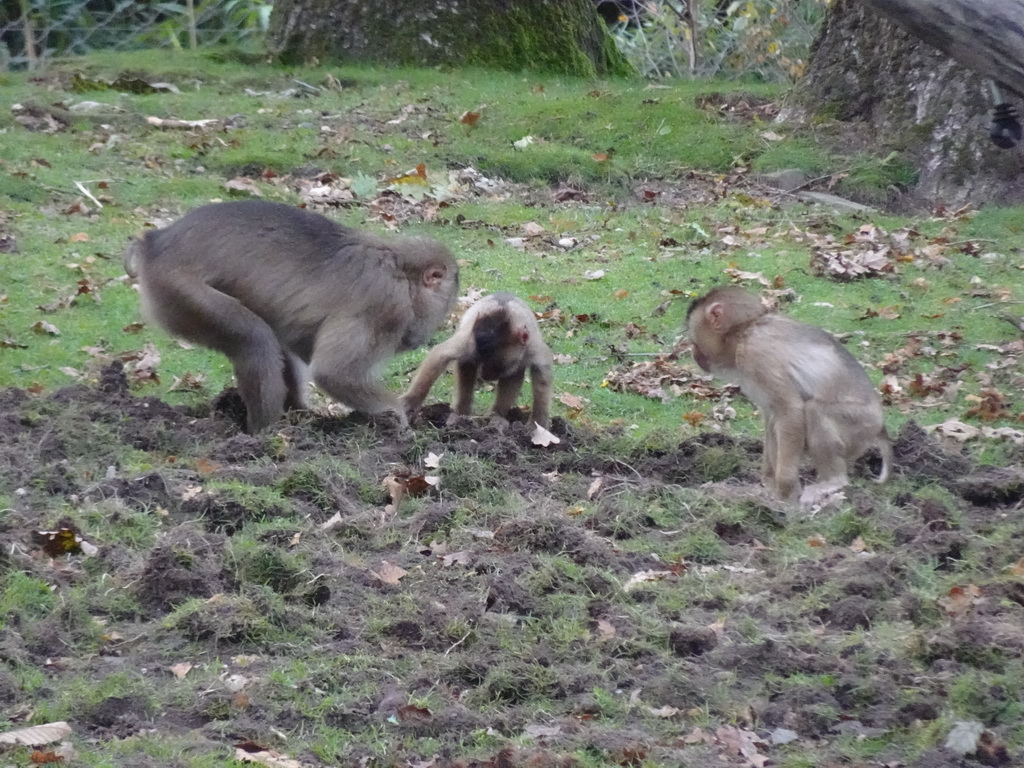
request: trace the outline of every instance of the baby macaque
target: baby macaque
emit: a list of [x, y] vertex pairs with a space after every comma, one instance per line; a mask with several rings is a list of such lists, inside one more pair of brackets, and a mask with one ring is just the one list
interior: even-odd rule
[[280, 203], [246, 201], [209, 204], [193, 210], [167, 228], [149, 231], [125, 252], [125, 271], [138, 278], [145, 313], [172, 334], [224, 353], [232, 361], [240, 393], [247, 409], [247, 431], [256, 433], [278, 420], [284, 409], [305, 408], [306, 371], [325, 393], [357, 411], [373, 414], [391, 410], [407, 425], [403, 404], [379, 381], [379, 370], [394, 354], [424, 345], [449, 315], [458, 293], [458, 265], [444, 245], [425, 238], [386, 239], [339, 225], [320, 215]]
[[533, 398], [531, 419], [546, 429], [550, 426], [553, 354], [543, 340], [533, 311], [520, 299], [509, 293], [496, 293], [481, 299], [465, 313], [454, 335], [431, 350], [419, 368], [402, 400], [410, 417], [418, 411], [434, 383], [452, 361], [456, 362], [457, 389], [453, 405], [454, 414], [461, 416], [470, 415], [477, 379], [497, 382], [493, 414], [506, 420], [516, 402], [528, 369], [530, 373]]
[[799, 500], [804, 505], [848, 483], [848, 466], [873, 445], [880, 449], [883, 464], [877, 482], [885, 482], [892, 468], [892, 448], [884, 426], [880, 399], [868, 376], [852, 354], [826, 331], [768, 311], [758, 297], [738, 287], [719, 287], [692, 302], [686, 320], [697, 365], [721, 378], [734, 381], [761, 412], [765, 426], [762, 478], [766, 485], [775, 488], [782, 500], [795, 501], [800, 490], [798, 471], [803, 454], [808, 453], [817, 471], [817, 482], [805, 489]]

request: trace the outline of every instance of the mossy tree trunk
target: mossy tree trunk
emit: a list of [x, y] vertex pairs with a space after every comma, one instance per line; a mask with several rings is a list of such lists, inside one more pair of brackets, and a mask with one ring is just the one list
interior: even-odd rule
[[1024, 201], [1024, 163], [1019, 149], [998, 149], [989, 138], [991, 107], [989, 81], [929, 46], [859, 0], [836, 0], [829, 8], [812, 52], [807, 75], [793, 92], [791, 106], [783, 115], [810, 120], [827, 119], [864, 123], [864, 131], [881, 150], [896, 149], [916, 164], [919, 176], [912, 196], [921, 202], [972, 203]]
[[268, 37], [270, 51], [288, 64], [313, 60], [420, 66], [424, 65], [475, 66], [512, 70], [532, 69], [587, 77], [630, 74], [631, 68], [617, 50], [591, 0], [275, 0]]
[[1024, 0], [862, 0], [877, 12], [884, 14], [917, 37], [980, 74], [1000, 81], [1019, 95], [1024, 96]]

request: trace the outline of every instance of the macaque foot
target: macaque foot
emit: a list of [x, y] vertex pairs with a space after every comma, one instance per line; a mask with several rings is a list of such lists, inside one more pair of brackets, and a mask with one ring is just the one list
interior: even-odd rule
[[418, 420], [420, 411], [419, 406], [412, 405], [403, 398], [399, 398], [399, 408], [401, 413], [404, 414], [408, 424], [415, 424]]
[[807, 486], [800, 495], [799, 504], [802, 510], [814, 514], [826, 507], [845, 499], [842, 489], [846, 483], [832, 482], [826, 482]]

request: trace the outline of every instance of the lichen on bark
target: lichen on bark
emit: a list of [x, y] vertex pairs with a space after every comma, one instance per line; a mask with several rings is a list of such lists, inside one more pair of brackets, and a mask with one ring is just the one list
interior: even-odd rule
[[274, 6], [268, 38], [270, 51], [287, 64], [312, 60], [414, 66], [474, 66], [510, 70], [537, 70], [584, 77], [630, 75], [631, 67], [615, 46], [590, 0], [347, 0], [278, 0]]

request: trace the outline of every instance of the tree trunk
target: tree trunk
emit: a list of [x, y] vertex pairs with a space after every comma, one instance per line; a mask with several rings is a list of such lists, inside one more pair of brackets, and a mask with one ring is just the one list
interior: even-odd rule
[[832, 119], [850, 123], [862, 123], [862, 135], [882, 153], [895, 149], [916, 164], [919, 179], [912, 193], [912, 202], [953, 204], [1024, 201], [1024, 164], [1020, 150], [999, 150], [988, 137], [991, 105], [988, 81], [925, 44], [857, 0], [837, 0], [829, 8], [813, 50], [807, 75], [799, 88], [794, 89], [791, 106], [783, 115], [811, 120]]
[[631, 68], [614, 44], [591, 0], [365, 0], [278, 0], [274, 4], [267, 41], [272, 53], [288, 64], [312, 60], [419, 66], [477, 66], [510, 70], [532, 69], [586, 77], [630, 74]]
[[917, 37], [980, 74], [1002, 82], [1020, 96], [1024, 96], [1024, 0], [862, 0], [878, 12], [884, 14]]

